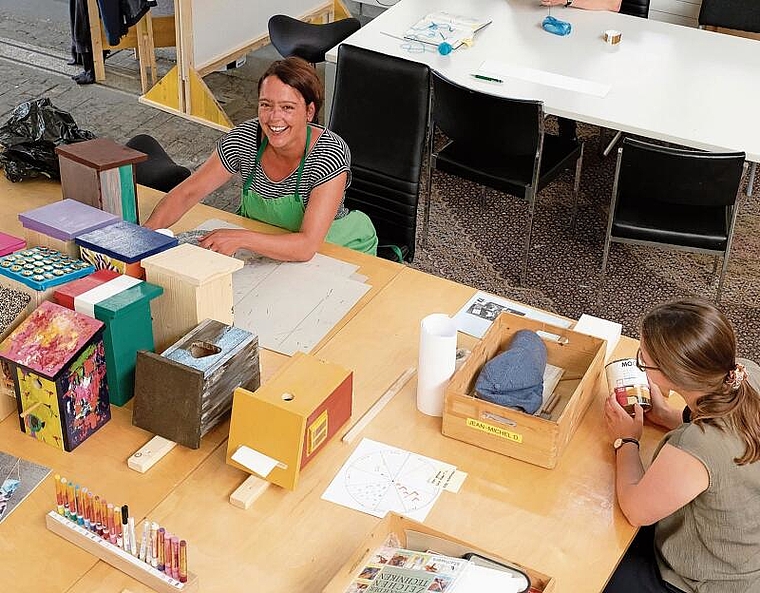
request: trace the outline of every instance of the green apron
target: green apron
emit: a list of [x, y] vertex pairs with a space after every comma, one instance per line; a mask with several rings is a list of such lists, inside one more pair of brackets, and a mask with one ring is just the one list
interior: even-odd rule
[[[305, 209], [299, 190], [306, 156], [310, 144], [311, 128], [307, 125], [306, 144], [297, 172], [296, 188], [294, 194], [271, 199], [265, 198], [251, 188], [256, 167], [259, 163], [264, 150], [269, 142], [265, 135], [257, 152], [253, 170], [246, 180], [243, 186], [240, 206], [237, 213], [248, 218], [257, 220], [295, 232], [300, 230], [303, 220]], [[325, 239], [326, 241], [372, 255], [376, 255], [378, 241], [374, 227], [368, 216], [360, 211], [350, 211], [347, 215], [332, 222]]]

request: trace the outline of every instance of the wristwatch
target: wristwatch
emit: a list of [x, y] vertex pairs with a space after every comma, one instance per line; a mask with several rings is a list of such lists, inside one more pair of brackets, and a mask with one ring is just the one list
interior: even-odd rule
[[573, 0], [566, 0], [565, 3], [565, 7], [571, 7], [573, 3]]
[[634, 438], [618, 438], [613, 442], [613, 446], [616, 452], [623, 444], [628, 443], [632, 443], [636, 445], [638, 450], [640, 448], [640, 444], [638, 440]]

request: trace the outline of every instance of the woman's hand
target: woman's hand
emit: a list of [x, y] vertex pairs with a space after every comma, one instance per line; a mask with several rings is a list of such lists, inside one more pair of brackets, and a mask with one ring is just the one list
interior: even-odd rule
[[563, 6], [566, 4], [566, 0], [541, 0], [541, 5], [544, 6]]
[[217, 229], [204, 236], [198, 243], [202, 247], [220, 253], [224, 255], [233, 256], [236, 251], [247, 246], [247, 241], [251, 233], [250, 231], [241, 229]]
[[652, 407], [646, 412], [646, 418], [653, 423], [671, 430], [682, 424], [682, 412], [671, 407], [657, 384], [650, 381], [650, 392]]
[[619, 403], [614, 393], [606, 399], [604, 410], [605, 418], [609, 435], [613, 441], [619, 438], [633, 438], [640, 441], [643, 430], [643, 421], [644, 415], [642, 407], [637, 404], [634, 407], [634, 417], [631, 417]]

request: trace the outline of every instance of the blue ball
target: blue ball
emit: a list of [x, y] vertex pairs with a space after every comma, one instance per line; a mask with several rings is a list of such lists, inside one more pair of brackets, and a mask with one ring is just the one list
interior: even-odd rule
[[445, 41], [438, 45], [438, 52], [442, 55], [447, 55], [452, 52], [453, 48], [451, 44]]

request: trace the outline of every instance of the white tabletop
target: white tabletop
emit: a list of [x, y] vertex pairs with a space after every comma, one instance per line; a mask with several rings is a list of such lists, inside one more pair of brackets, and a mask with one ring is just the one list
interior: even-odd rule
[[[543, 100], [546, 113], [707, 150], [744, 150], [749, 161], [760, 162], [760, 118], [754, 113], [753, 102], [760, 94], [760, 42], [752, 40], [604, 11], [552, 8], [552, 16], [572, 23], [572, 34], [563, 38], [546, 32], [540, 26], [548, 11], [535, 0], [402, 0], [347, 39], [346, 43], [425, 63], [451, 80], [471, 88], [498, 95]], [[406, 30], [426, 14], [438, 10], [492, 20], [491, 24], [476, 34], [473, 47], [458, 49], [445, 57], [438, 54], [436, 48], [400, 39]], [[573, 82], [596, 88], [610, 87], [605, 97], [586, 90], [562, 88], [554, 83], [528, 81], [529, 76], [498, 76], [504, 80], [502, 84], [477, 81], [471, 77], [487, 60], [508, 70], [527, 69], [528, 74], [548, 73], [570, 77]], [[610, 29], [622, 31], [622, 42], [615, 47], [603, 42], [603, 31]], [[328, 62], [337, 62], [337, 47], [327, 53]]]

